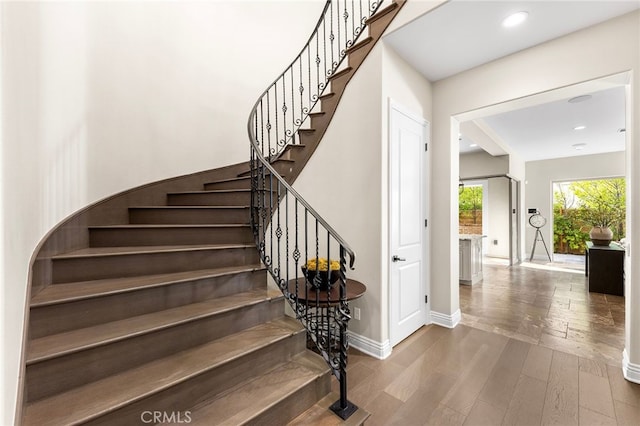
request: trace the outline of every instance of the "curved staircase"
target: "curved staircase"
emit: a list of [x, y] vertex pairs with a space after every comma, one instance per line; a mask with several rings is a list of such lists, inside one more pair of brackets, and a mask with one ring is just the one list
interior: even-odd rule
[[[85, 209], [56, 228], [42, 244], [33, 267], [24, 379], [24, 406], [21, 422], [26, 425], [104, 424], [113, 425], [154, 424], [286, 424], [292, 421], [304, 423], [318, 422], [318, 409], [305, 412], [331, 393], [331, 371], [321, 356], [307, 349], [306, 329], [295, 319], [284, 315], [285, 299], [280, 290], [267, 286], [267, 269], [260, 259], [251, 227], [252, 180], [249, 162], [151, 184], [123, 193]], [[330, 89], [318, 99], [320, 106], [310, 113], [310, 128], [299, 130], [299, 142], [285, 147], [270, 160], [274, 169], [292, 183], [313, 153], [329, 123], [348, 82], [405, 1], [395, 2], [379, 11], [367, 21], [369, 36], [345, 52], [349, 63], [331, 77]], [[367, 415], [361, 409], [352, 422], [363, 422]]]

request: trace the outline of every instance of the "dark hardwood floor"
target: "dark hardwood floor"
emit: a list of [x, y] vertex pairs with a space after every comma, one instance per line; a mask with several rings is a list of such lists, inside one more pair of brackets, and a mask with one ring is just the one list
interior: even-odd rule
[[531, 343], [620, 366], [624, 344], [624, 297], [588, 292], [586, 278], [583, 271], [557, 268], [544, 265], [526, 263], [521, 266], [510, 268], [498, 265], [485, 265], [483, 282], [475, 286], [460, 286], [460, 303], [462, 314], [462, 324], [500, 334]]
[[[583, 274], [522, 267], [486, 266], [484, 282], [473, 287], [460, 286], [460, 297], [463, 320], [454, 330], [432, 325], [423, 327], [393, 349], [392, 355], [385, 360], [377, 360], [352, 349], [349, 360], [349, 399], [372, 414], [366, 425], [640, 425], [640, 386], [623, 379], [620, 362], [624, 341], [624, 302], [622, 298], [587, 293]], [[328, 418], [325, 425], [338, 423]]]

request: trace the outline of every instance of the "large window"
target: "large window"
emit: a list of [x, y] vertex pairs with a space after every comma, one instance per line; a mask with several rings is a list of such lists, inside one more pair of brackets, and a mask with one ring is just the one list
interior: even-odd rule
[[553, 208], [554, 218], [554, 253], [571, 254], [584, 254], [585, 242], [589, 240], [589, 230], [595, 226], [608, 226], [613, 232], [613, 241], [618, 241], [624, 237], [625, 227], [625, 201], [626, 187], [624, 178], [616, 178], [613, 179], [589, 180], [557, 183], [553, 183], [554, 204]]
[[483, 230], [482, 224], [483, 220], [483, 189], [482, 185], [473, 185], [467, 186], [465, 185], [459, 192], [459, 234], [470, 234], [483, 235]]

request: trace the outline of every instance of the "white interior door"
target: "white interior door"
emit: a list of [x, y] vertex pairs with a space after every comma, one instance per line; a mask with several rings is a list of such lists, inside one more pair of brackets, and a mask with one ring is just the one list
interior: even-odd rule
[[415, 117], [391, 103], [390, 114], [390, 151], [389, 155], [390, 167], [390, 186], [389, 191], [390, 213], [389, 257], [390, 269], [389, 293], [390, 313], [390, 339], [392, 347], [397, 344], [426, 323], [428, 310], [427, 299], [428, 287], [426, 278], [428, 275], [426, 245], [427, 206], [426, 177], [428, 122]]

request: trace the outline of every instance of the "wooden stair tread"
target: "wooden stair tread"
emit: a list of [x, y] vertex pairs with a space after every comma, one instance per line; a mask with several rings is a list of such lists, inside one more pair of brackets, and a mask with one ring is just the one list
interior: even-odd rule
[[329, 82], [330, 81], [338, 78], [351, 72], [353, 69], [353, 68], [348, 66], [345, 68], [340, 70], [328, 77]]
[[238, 223], [234, 224], [130, 224], [114, 225], [94, 226], [90, 226], [89, 229], [103, 230], [110, 229], [164, 229], [187, 228], [205, 228], [210, 229], [221, 228], [247, 228], [251, 225], [247, 224]]
[[244, 383], [208, 404], [194, 409], [191, 414], [192, 425], [209, 425], [213, 424], [233, 426], [247, 423], [305, 385], [315, 380], [320, 376], [329, 372], [329, 368], [319, 356], [309, 351], [305, 351], [288, 362], [260, 375], [253, 380]]
[[160, 330], [202, 318], [211, 316], [252, 305], [269, 300], [271, 295], [266, 288], [244, 292], [169, 309], [80, 329], [47, 336], [32, 340], [28, 344], [26, 361], [27, 365], [59, 356], [107, 344]]
[[294, 320], [287, 318], [281, 318], [242, 331], [211, 342], [152, 362], [118, 374], [27, 405], [23, 423], [27, 425], [42, 425], [75, 424], [85, 422], [178, 384], [198, 375], [276, 342], [287, 338], [302, 331], [302, 327]]
[[222, 183], [238, 181], [243, 181], [250, 180], [250, 177], [233, 177], [231, 178], [223, 179], [206, 182], [205, 181], [205, 185], [210, 184], [218, 183]]
[[368, 18], [365, 22], [366, 25], [369, 25], [374, 22], [393, 11], [401, 5], [395, 1], [383, 8], [378, 10], [375, 14]]
[[255, 247], [251, 244], [210, 244], [206, 245], [199, 244], [195, 245], [182, 245], [160, 246], [148, 246], [104, 247], [93, 247], [80, 249], [70, 252], [58, 255], [52, 257], [53, 260], [60, 259], [70, 259], [87, 257], [112, 256], [138, 254], [161, 253], [183, 251], [192, 251], [218, 249], [222, 250], [226, 249]]
[[197, 206], [193, 206], [187, 205], [183, 206], [175, 205], [171, 205], [169, 206], [137, 206], [129, 207], [129, 209], [156, 209], [160, 210], [165, 209], [169, 210], [172, 209], [192, 209], [196, 210], [205, 209], [230, 209], [247, 208], [251, 207], [248, 205], [235, 205], [237, 206], [229, 205], [223, 205], [215, 206], [217, 205]]
[[188, 191], [174, 192], [169, 192], [168, 195], [196, 194], [214, 194], [237, 193], [250, 193], [252, 189], [249, 188], [245, 189], [229, 189], [207, 190]]
[[334, 426], [359, 426], [364, 424], [371, 414], [367, 411], [360, 407], [347, 420], [343, 420], [330, 410], [331, 405], [339, 399], [339, 394], [335, 392], [331, 392], [306, 411], [287, 424], [287, 426], [300, 426], [311, 425]]
[[322, 101], [322, 100], [331, 98], [331, 97], [335, 96], [335, 93], [331, 92], [322, 95], [317, 98]]
[[32, 298], [30, 305], [33, 308], [75, 301], [150, 288], [163, 286], [190, 281], [265, 269], [260, 264], [253, 265], [233, 266], [219, 268], [134, 277], [107, 279], [56, 284], [49, 286]]
[[354, 45], [345, 50], [347, 54], [348, 54], [353, 52], [367, 45], [371, 42], [373, 41], [373, 37], [369, 36], [367, 36], [367, 37], [359, 41]]

